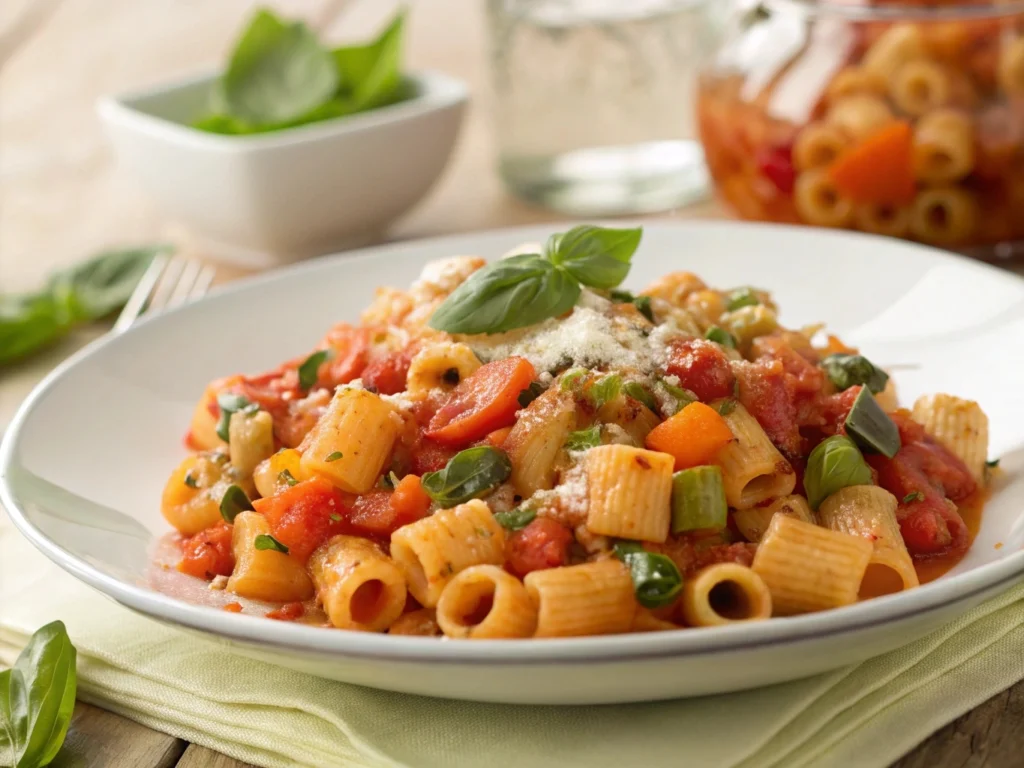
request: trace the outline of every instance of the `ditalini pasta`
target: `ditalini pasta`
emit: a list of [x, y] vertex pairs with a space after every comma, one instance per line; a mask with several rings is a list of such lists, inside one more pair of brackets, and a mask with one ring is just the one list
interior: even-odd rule
[[[336, 324], [312, 351], [264, 374], [220, 377], [202, 393], [186, 441], [193, 450], [169, 475], [160, 510], [178, 534], [180, 577], [210, 581], [210, 596], [227, 589], [245, 612], [350, 631], [475, 640], [506, 640], [685, 630], [841, 607], [869, 597], [910, 589], [960, 560], [972, 542], [962, 511], [977, 508], [987, 480], [987, 418], [976, 403], [943, 394], [919, 399], [912, 412], [898, 409], [893, 382], [882, 368], [832, 335], [820, 346], [816, 327], [799, 332], [779, 326], [779, 309], [765, 290], [747, 286], [719, 291], [688, 272], [669, 273], [642, 292], [591, 288], [626, 270], [640, 232], [581, 227], [498, 261], [459, 256], [430, 264], [409, 290], [381, 289], [359, 325]], [[876, 71], [913, 65], [913, 37], [900, 37], [869, 67], [848, 71], [836, 120], [823, 120], [799, 147], [801, 177], [831, 184], [823, 169], [858, 125], [876, 119], [886, 85]], [[865, 211], [821, 187], [815, 200], [841, 218]], [[941, 113], [933, 110], [936, 132], [922, 131], [921, 141], [944, 147]], [[870, 214], [886, 227], [897, 217], [879, 209]], [[532, 283], [540, 274], [553, 281], [543, 290]], [[942, 202], [944, 186], [923, 192]], [[928, 225], [955, 227], [955, 217]]]

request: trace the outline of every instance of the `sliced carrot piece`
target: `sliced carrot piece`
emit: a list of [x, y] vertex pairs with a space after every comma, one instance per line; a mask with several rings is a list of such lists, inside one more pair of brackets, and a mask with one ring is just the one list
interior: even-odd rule
[[915, 194], [915, 184], [912, 163], [912, 127], [907, 121], [893, 121], [859, 143], [843, 152], [829, 167], [829, 177], [840, 194], [858, 203], [892, 204], [897, 205], [911, 203]]
[[681, 470], [709, 463], [722, 448], [734, 438], [733, 433], [723, 418], [714, 408], [699, 402], [693, 402], [673, 416], [653, 429], [648, 435], [645, 442], [648, 449], [669, 454], [675, 458], [675, 470]]

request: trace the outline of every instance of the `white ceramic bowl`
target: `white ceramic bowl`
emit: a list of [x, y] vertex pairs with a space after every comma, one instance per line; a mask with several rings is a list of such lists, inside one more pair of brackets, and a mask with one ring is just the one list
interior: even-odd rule
[[215, 245], [214, 255], [259, 268], [365, 244], [378, 237], [396, 219], [421, 200], [443, 171], [456, 141], [467, 97], [465, 84], [440, 73], [422, 72], [409, 76], [406, 83], [413, 95], [407, 100], [368, 112], [270, 133], [247, 136], [227, 136], [197, 131], [186, 124], [207, 112], [208, 93], [216, 77], [209, 76], [99, 101], [98, 110], [119, 160], [169, 214]]
[[22, 406], [0, 448], [0, 498], [20, 531], [60, 566], [123, 604], [158, 620], [226, 642], [242, 653], [326, 677], [386, 689], [438, 696], [515, 703], [601, 703], [691, 696], [767, 685], [847, 665], [911, 642], [1020, 580], [1024, 572], [1024, 398], [1024, 369], [1014, 357], [1024, 333], [1024, 281], [1002, 271], [909, 243], [829, 230], [729, 223], [649, 224], [626, 286], [635, 288], [672, 269], [692, 269], [717, 286], [752, 284], [773, 290], [790, 327], [823, 320], [880, 365], [900, 365], [895, 377], [905, 403], [926, 392], [947, 390], [978, 400], [991, 416], [991, 455], [1001, 457], [1004, 471], [986, 508], [979, 535], [965, 559], [945, 577], [917, 589], [832, 611], [743, 625], [620, 636], [520, 641], [452, 641], [329, 630], [235, 614], [174, 600], [145, 586], [151, 546], [170, 529], [158, 512], [162, 485], [183, 454], [181, 439], [195, 401], [210, 378], [238, 371], [261, 371], [310, 348], [335, 320], [354, 320], [378, 284], [405, 286], [429, 259], [460, 253], [495, 257], [522, 242], [543, 242], [556, 227], [509, 230], [394, 245], [298, 266], [229, 287], [193, 305], [145, 321], [121, 336], [102, 339], [57, 369]]

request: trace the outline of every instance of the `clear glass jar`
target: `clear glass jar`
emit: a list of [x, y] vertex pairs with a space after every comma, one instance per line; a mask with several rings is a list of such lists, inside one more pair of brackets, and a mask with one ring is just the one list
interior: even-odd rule
[[500, 173], [509, 190], [521, 197], [573, 215], [608, 215], [671, 209], [707, 195], [709, 182], [695, 128], [694, 109], [697, 74], [718, 48], [732, 1], [716, 0], [489, 0], [487, 5], [493, 80], [494, 111]]
[[964, 250], [984, 258], [1020, 259], [1024, 237], [1024, 2], [877, 2], [870, 4], [832, 1], [768, 0], [739, 18], [725, 45], [699, 80], [697, 113], [700, 136], [717, 194], [742, 218], [855, 229]]

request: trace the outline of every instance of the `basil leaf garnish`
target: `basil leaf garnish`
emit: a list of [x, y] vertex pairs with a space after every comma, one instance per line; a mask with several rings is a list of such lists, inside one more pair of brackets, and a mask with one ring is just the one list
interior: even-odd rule
[[653, 395], [641, 384], [632, 380], [623, 385], [623, 392], [629, 397], [641, 403], [650, 410], [656, 412], [657, 410], [657, 404]]
[[637, 602], [644, 607], [651, 609], [669, 605], [676, 599], [682, 589], [683, 583], [682, 575], [674, 562], [665, 555], [648, 552], [637, 542], [619, 541], [614, 548], [615, 554], [629, 569]]
[[188, 472], [184, 479], [184, 484], [188, 487], [194, 489], [199, 489], [198, 483], [196, 479], [191, 472]]
[[563, 234], [550, 237], [545, 247], [545, 254], [554, 264], [563, 268], [581, 284], [601, 289], [610, 289], [620, 284], [629, 272], [631, 258], [639, 245], [642, 234], [642, 228], [622, 229], [611, 229], [582, 224]]
[[480, 446], [461, 451], [450, 459], [443, 470], [424, 474], [421, 480], [423, 489], [433, 500], [446, 508], [485, 495], [506, 480], [511, 472], [511, 462], [504, 452], [489, 446]]
[[565, 448], [570, 451], [582, 451], [601, 445], [601, 434], [600, 425], [594, 425], [589, 428], [572, 432], [567, 437], [565, 444]]
[[49, 764], [55, 757], [64, 741], [74, 708], [77, 687], [76, 650], [70, 641], [63, 622], [55, 621], [38, 629], [20, 654], [12, 668], [0, 674], [0, 748], [6, 741], [17, 768], [32, 768]]
[[590, 390], [589, 394], [594, 403], [594, 407], [599, 409], [605, 404], [616, 398], [620, 393], [622, 385], [622, 378], [617, 374], [608, 374], [597, 381]]
[[643, 295], [637, 296], [628, 291], [617, 289], [611, 291], [610, 295], [613, 300], [617, 302], [633, 304], [641, 313], [647, 319], [653, 323], [654, 317], [651, 297]]
[[270, 550], [280, 552], [287, 555], [290, 549], [271, 535], [267, 534], [258, 534], [254, 541], [254, 548], [259, 551]]
[[343, 453], [339, 451], [332, 452], [324, 458], [324, 461], [330, 463], [339, 460], [343, 458]]
[[291, 487], [297, 485], [299, 481], [296, 479], [288, 469], [283, 469], [278, 475], [278, 480], [285, 483]]
[[727, 311], [733, 311], [748, 306], [754, 306], [761, 303], [759, 298], [754, 290], [748, 286], [734, 291], [729, 295], [726, 307]]
[[860, 355], [834, 354], [828, 356], [821, 361], [821, 366], [837, 390], [842, 391], [859, 384], [868, 388], [873, 394], [877, 394], [884, 390], [889, 378], [888, 374], [878, 368], [865, 357]]
[[236, 516], [243, 511], [250, 511], [254, 509], [253, 505], [243, 489], [236, 485], [232, 485], [227, 488], [220, 502], [220, 511], [223, 519], [229, 523], [233, 523]]
[[241, 412], [245, 413], [254, 412], [259, 409], [258, 404], [253, 403], [243, 396], [235, 393], [224, 392], [217, 395], [217, 401], [220, 411], [220, 416], [216, 430], [217, 435], [225, 442], [229, 441], [230, 420], [233, 414]]
[[528, 387], [519, 393], [517, 400], [521, 408], [525, 408], [545, 391], [544, 385], [537, 381], [532, 381]]
[[522, 507], [507, 511], [494, 513], [494, 518], [505, 529], [514, 531], [523, 529], [533, 521], [536, 517], [536, 511], [528, 508]]
[[331, 358], [331, 351], [327, 349], [323, 349], [313, 353], [298, 367], [299, 386], [303, 392], [307, 392], [315, 386], [319, 377], [319, 369], [322, 364]]
[[804, 477], [804, 486], [809, 504], [816, 511], [822, 502], [831, 495], [842, 488], [857, 485], [869, 485], [873, 482], [871, 472], [856, 444], [848, 437], [839, 434], [828, 438], [815, 447], [809, 455]]
[[567, 272], [558, 269], [548, 260], [538, 254], [523, 254], [491, 263], [476, 272], [447, 298], [431, 317], [430, 327], [451, 333], [476, 334], [493, 334], [535, 324], [570, 311], [579, 297], [580, 287]]

